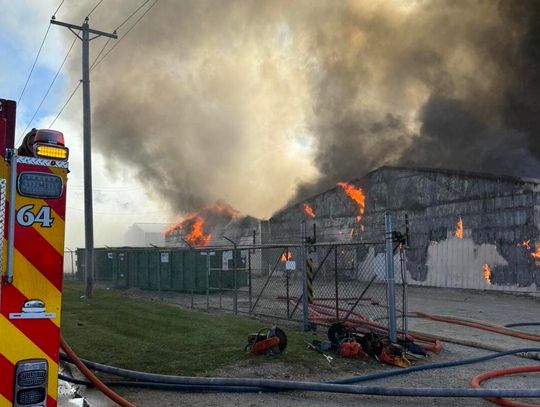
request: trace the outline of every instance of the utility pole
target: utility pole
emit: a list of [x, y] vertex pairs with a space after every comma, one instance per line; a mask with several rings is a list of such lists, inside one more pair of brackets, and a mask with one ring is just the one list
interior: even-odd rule
[[[82, 26], [56, 21], [54, 15], [50, 22], [52, 24], [62, 26], [67, 28], [82, 41], [82, 74], [83, 96], [83, 157], [84, 179], [84, 204], [85, 226], [85, 296], [88, 298], [92, 297], [94, 269], [94, 246], [93, 223], [92, 170], [91, 155], [91, 121], [90, 88], [89, 44], [92, 39], [103, 36], [115, 39], [117, 38], [116, 32], [111, 34], [89, 28], [89, 20], [87, 16]], [[90, 34], [95, 35], [90, 39]]]

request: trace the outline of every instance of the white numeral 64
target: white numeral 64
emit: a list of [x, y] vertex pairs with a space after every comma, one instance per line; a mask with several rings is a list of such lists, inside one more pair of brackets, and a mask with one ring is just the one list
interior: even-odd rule
[[54, 219], [51, 215], [51, 208], [48, 206], [42, 206], [35, 215], [33, 212], [34, 206], [33, 204], [22, 206], [17, 212], [16, 218], [18, 223], [22, 226], [30, 226], [35, 223], [41, 224], [42, 227], [51, 227]]

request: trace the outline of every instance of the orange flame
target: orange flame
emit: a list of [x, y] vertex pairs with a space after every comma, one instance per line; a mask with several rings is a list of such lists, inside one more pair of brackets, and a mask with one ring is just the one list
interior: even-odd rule
[[292, 252], [286, 251], [288, 252], [284, 252], [281, 257], [281, 261], [284, 262], [292, 260], [293, 257]]
[[211, 234], [204, 234], [203, 227], [204, 223], [204, 219], [198, 216], [197, 216], [192, 226], [190, 231], [185, 235], [185, 239], [192, 245], [197, 246], [205, 246], [210, 242], [211, 238]]
[[166, 236], [176, 231], [183, 230], [185, 227], [189, 229], [184, 237], [187, 242], [191, 245], [197, 246], [206, 245], [210, 242], [211, 238], [211, 234], [205, 234], [203, 229], [204, 223], [204, 219], [200, 216], [194, 214], [190, 214], [181, 222], [168, 228], [165, 232]]
[[314, 218], [315, 218], [315, 214], [312, 208], [308, 203], [304, 203], [303, 205], [303, 209], [304, 211], [309, 217]]
[[486, 262], [483, 266], [483, 272], [484, 278], [487, 284], [490, 285], [491, 285], [491, 280], [490, 282], [491, 276], [491, 269], [490, 267]]
[[188, 214], [182, 221], [177, 224], [170, 226], [164, 233], [166, 237], [173, 233], [177, 232], [184, 231], [184, 238], [189, 244], [199, 246], [208, 244], [211, 240], [211, 234], [206, 234], [204, 230], [205, 219], [211, 219], [218, 214], [231, 218], [236, 218], [240, 213], [226, 204], [216, 204], [214, 205], [208, 206], [197, 212]]
[[347, 196], [357, 204], [358, 210], [358, 215], [355, 220], [359, 223], [363, 216], [365, 209], [365, 195], [362, 189], [351, 184], [344, 182], [338, 182], [337, 185], [343, 189]]
[[459, 218], [456, 225], [455, 232], [455, 236], [459, 239], [463, 239], [463, 221], [461, 217], [459, 217]]
[[528, 250], [532, 249], [531, 248], [530, 242], [530, 238], [529, 240], [525, 240], [522, 242], [517, 244], [518, 247], [523, 247]]
[[536, 264], [539, 265], [540, 265], [540, 244], [537, 244], [536, 247], [535, 252], [531, 253], [531, 256], [536, 260]]

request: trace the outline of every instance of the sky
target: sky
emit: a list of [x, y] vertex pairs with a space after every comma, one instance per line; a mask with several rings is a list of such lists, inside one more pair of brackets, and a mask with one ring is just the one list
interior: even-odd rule
[[[112, 245], [122, 245], [127, 227], [135, 222], [146, 222], [169, 223], [176, 219], [168, 206], [151, 194], [131, 175], [128, 169], [120, 165], [112, 176], [101, 153], [94, 150], [92, 162], [93, 168], [95, 246]], [[0, 97], [18, 101], [46, 30], [51, 16], [61, 2], [56, 0], [26, 0], [22, 1], [0, 0], [0, 8], [6, 12], [0, 13]], [[71, 44], [73, 36], [67, 29], [57, 26], [51, 26], [42, 50], [26, 89], [17, 107], [17, 121], [16, 140], [20, 142], [24, 129], [39, 128], [48, 128], [78, 82], [80, 73], [62, 69], [41, 108], [37, 109]], [[79, 89], [52, 128], [63, 132], [70, 151], [70, 171], [67, 189], [66, 248], [84, 247], [82, 144], [82, 94]], [[78, 40], [69, 56], [68, 63], [81, 65], [80, 43]], [[56, 18], [61, 21], [64, 16], [61, 8]], [[101, 47], [96, 40], [91, 44]], [[94, 3], [88, 2], [89, 11]], [[29, 122], [36, 111], [34, 120]]]

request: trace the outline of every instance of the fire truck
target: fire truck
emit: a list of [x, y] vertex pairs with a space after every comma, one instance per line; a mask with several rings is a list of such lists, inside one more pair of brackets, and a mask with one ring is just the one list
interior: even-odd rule
[[63, 134], [53, 130], [33, 130], [25, 136], [20, 146], [14, 146], [16, 107], [15, 101], [0, 99], [0, 228], [4, 237], [0, 242], [0, 407], [13, 406], [51, 407], [57, 405], [58, 370], [60, 341], [60, 328], [66, 200], [66, 186], [68, 170], [68, 150], [65, 146]]

